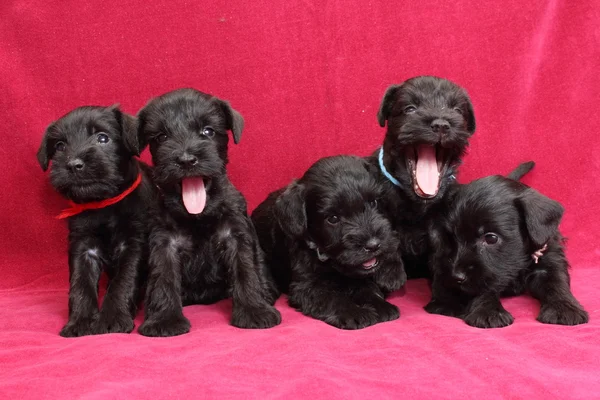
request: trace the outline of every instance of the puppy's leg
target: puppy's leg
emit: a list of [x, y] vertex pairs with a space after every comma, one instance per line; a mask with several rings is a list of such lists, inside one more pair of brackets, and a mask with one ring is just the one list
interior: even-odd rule
[[98, 284], [102, 269], [103, 261], [101, 258], [100, 247], [98, 242], [92, 239], [85, 239], [73, 240], [70, 245], [69, 252], [70, 285], [69, 296], [69, 322], [60, 330], [60, 335], [64, 337], [75, 337], [94, 334], [94, 323], [98, 316]]
[[139, 280], [139, 276], [141, 265], [141, 259], [142, 251], [141, 246], [134, 241], [130, 241], [120, 252], [116, 261], [116, 275], [110, 280], [107, 292], [104, 298], [97, 326], [97, 333], [130, 333], [134, 328], [133, 320], [137, 311], [137, 287]]
[[250, 328], [259, 329], [268, 328], [278, 325], [281, 321], [280, 313], [267, 301], [269, 296], [265, 289], [265, 277], [260, 275], [264, 268], [260, 263], [262, 259], [257, 251], [258, 243], [255, 231], [248, 217], [243, 216], [238, 220], [232, 220], [226, 221], [218, 227], [213, 245], [219, 255], [219, 259], [227, 269], [231, 284], [233, 308], [231, 325], [241, 328]]
[[364, 308], [372, 308], [376, 313], [378, 317], [376, 323], [390, 321], [398, 319], [400, 316], [400, 312], [397, 306], [390, 303], [384, 299], [384, 292], [379, 289], [376, 284], [369, 284], [365, 281], [365, 286], [358, 288], [352, 295], [353, 301], [360, 306]]
[[540, 258], [540, 264], [539, 269], [536, 269], [528, 279], [527, 286], [532, 296], [539, 300], [541, 304], [541, 308], [537, 320], [543, 323], [567, 325], [576, 325], [588, 322], [589, 318], [588, 314], [572, 294], [570, 288], [570, 281], [567, 269], [567, 263], [561, 250], [560, 252], [547, 254]]
[[[375, 307], [364, 299], [362, 305], [358, 304], [353, 297], [357, 291], [350, 288], [346, 282], [338, 282], [323, 276], [304, 276], [302, 281], [291, 283], [288, 303], [305, 315], [325, 322], [337, 328], [352, 330], [361, 329], [382, 322]], [[399, 311], [396, 318], [388, 312], [389, 317], [395, 320], [399, 315]]]
[[490, 292], [488, 292], [473, 299], [469, 305], [467, 313], [464, 318], [464, 320], [468, 325], [480, 328], [495, 328], [504, 327], [510, 325], [514, 322], [514, 318], [509, 312], [505, 310], [500, 301], [498, 294]]
[[434, 276], [432, 283], [432, 297], [429, 303], [424, 308], [428, 313], [460, 318], [465, 315], [466, 303], [460, 293], [457, 293], [443, 286], [439, 277]]
[[145, 303], [145, 320], [138, 330], [141, 335], [148, 336], [159, 336], [163, 337], [181, 335], [190, 331], [190, 322], [183, 314], [181, 294], [181, 254], [185, 250], [185, 240], [177, 235], [161, 232], [152, 239], [150, 245], [151, 250], [149, 260], [150, 275], [148, 281], [147, 293]]

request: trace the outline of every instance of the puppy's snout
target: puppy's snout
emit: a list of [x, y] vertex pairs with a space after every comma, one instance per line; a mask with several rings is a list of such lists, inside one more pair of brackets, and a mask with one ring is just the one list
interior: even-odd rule
[[461, 284], [465, 281], [467, 277], [465, 273], [463, 272], [455, 272], [452, 274], [452, 278], [456, 283]]
[[181, 155], [177, 157], [177, 162], [181, 167], [188, 168], [194, 166], [198, 163], [198, 158], [195, 156], [186, 152]]
[[67, 162], [67, 166], [68, 168], [71, 172], [75, 172], [83, 170], [85, 165], [82, 159], [78, 158], [76, 158]]
[[435, 132], [445, 133], [449, 131], [450, 127], [450, 126], [449, 122], [443, 119], [439, 118], [434, 120], [431, 124], [431, 129]]
[[368, 240], [364, 246], [365, 251], [370, 252], [374, 252], [378, 250], [381, 246], [381, 241], [376, 238], [372, 238]]

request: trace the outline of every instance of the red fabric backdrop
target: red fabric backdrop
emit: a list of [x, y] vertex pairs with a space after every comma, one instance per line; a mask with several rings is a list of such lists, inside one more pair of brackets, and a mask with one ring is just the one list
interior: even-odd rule
[[[488, 334], [468, 351], [482, 355], [495, 348], [488, 340], [509, 340], [500, 349], [519, 341], [524, 328], [536, 330], [552, 347], [515, 351], [504, 363], [534, 357], [571, 341], [583, 346], [581, 351], [554, 356], [555, 370], [537, 371], [549, 363], [536, 364], [536, 373], [549, 378], [536, 384], [522, 378], [529, 391], [519, 392], [482, 372], [488, 359], [464, 359], [482, 392], [491, 395], [547, 394], [548, 386], [572, 395], [571, 386], [558, 386], [561, 364], [574, 387], [584, 387], [598, 366], [574, 361], [600, 356], [600, 350], [590, 330], [597, 327], [597, 301], [600, 223], [600, 154], [598, 98], [600, 91], [600, 3], [596, 0], [469, 1], [307, 1], [218, 0], [209, 2], [120, 0], [47, 2], [38, 0], [12, 0], [0, 2], [0, 255], [0, 320], [8, 325], [1, 337], [0, 392], [34, 396], [62, 397], [89, 392], [113, 394], [126, 387], [143, 397], [152, 394], [126, 380], [138, 364], [110, 358], [119, 374], [117, 386], [102, 386], [102, 378], [91, 378], [83, 365], [73, 379], [69, 365], [82, 354], [99, 353], [90, 362], [99, 362], [113, 346], [141, 363], [148, 363], [134, 345], [171, 343], [161, 351], [185, 365], [185, 347], [174, 357], [171, 344], [206, 340], [218, 347], [220, 341], [198, 328], [183, 339], [159, 342], [142, 339], [138, 334], [68, 340], [56, 336], [66, 317], [66, 224], [53, 218], [65, 203], [52, 189], [34, 156], [47, 124], [80, 104], [105, 105], [120, 103], [125, 111], [135, 114], [149, 98], [188, 85], [228, 100], [245, 117], [246, 126], [240, 145], [231, 145], [230, 177], [254, 208], [269, 192], [297, 177], [319, 157], [343, 153], [368, 154], [382, 142], [384, 131], [376, 122], [377, 108], [387, 86], [416, 75], [429, 74], [448, 78], [465, 87], [473, 99], [478, 126], [459, 178], [463, 182], [485, 175], [507, 172], [522, 160], [536, 160], [537, 167], [524, 181], [560, 202], [567, 208], [561, 230], [570, 238], [568, 252], [574, 270], [574, 290], [591, 314], [592, 324], [575, 328], [547, 327], [533, 321], [538, 307], [531, 301], [513, 310], [525, 310], [514, 326]], [[450, 396], [469, 391], [451, 380], [462, 375], [443, 372], [449, 355], [464, 352], [441, 345], [437, 358], [432, 355], [405, 386], [386, 384], [407, 375], [405, 359], [423, 363], [416, 348], [391, 346], [405, 337], [431, 339], [419, 344], [429, 355], [437, 353], [435, 336], [441, 328], [448, 342], [456, 342], [455, 334], [473, 341], [482, 333], [455, 320], [427, 315], [421, 309], [428, 295], [424, 282], [410, 282], [405, 297], [395, 300], [401, 308], [414, 306], [414, 322], [404, 314], [396, 325], [389, 323], [357, 333], [343, 333], [298, 315], [279, 302], [285, 318], [282, 327], [251, 336], [227, 326], [223, 305], [185, 308], [195, 327], [203, 325], [203, 313], [218, 313], [214, 334], [231, 346], [253, 359], [254, 336], [275, 343], [270, 368], [277, 370], [291, 368], [285, 332], [308, 346], [308, 350], [291, 346], [298, 354], [308, 351], [339, 379], [305, 387], [314, 395], [359, 395], [358, 385], [391, 397], [393, 393], [432, 394], [435, 387]], [[377, 360], [364, 356], [376, 368], [380, 356], [388, 378], [363, 382], [354, 381], [357, 371], [344, 375], [344, 366], [363, 362], [359, 338], [368, 338]], [[334, 367], [312, 343], [320, 340], [322, 330], [334, 346], [342, 338], [349, 343], [339, 351], [355, 354]], [[223, 395], [237, 382], [225, 370], [203, 385], [205, 393]], [[28, 382], [31, 374], [51, 376], [35, 391]], [[263, 382], [234, 393], [246, 396], [270, 384]], [[383, 355], [375, 349], [386, 334], [393, 338]], [[447, 383], [427, 389], [416, 385], [421, 379], [431, 386], [436, 379]], [[277, 385], [294, 388], [295, 383], [277, 376]], [[246, 378], [257, 372], [243, 364], [241, 374]], [[27, 353], [37, 343], [51, 343], [37, 352]], [[47, 367], [27, 369], [49, 358]], [[270, 371], [267, 364], [259, 364], [258, 371]], [[201, 377], [207, 364], [196, 369]], [[507, 371], [502, 360], [498, 371]], [[62, 380], [71, 382], [69, 392]]]

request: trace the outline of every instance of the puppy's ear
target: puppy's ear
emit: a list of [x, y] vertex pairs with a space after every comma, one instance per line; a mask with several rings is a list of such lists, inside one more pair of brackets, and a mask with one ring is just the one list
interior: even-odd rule
[[521, 208], [524, 218], [526, 229], [531, 240], [536, 247], [541, 247], [557, 232], [564, 210], [560, 203], [549, 198], [530, 188], [526, 188], [517, 199], [517, 201]]
[[119, 104], [115, 104], [108, 108], [108, 109], [113, 112], [120, 126], [123, 140], [125, 146], [130, 153], [136, 156], [140, 156], [140, 148], [138, 136], [138, 125], [137, 118], [129, 114], [122, 112], [119, 107]]
[[274, 211], [276, 217], [283, 231], [292, 237], [299, 237], [303, 235], [307, 228], [307, 219], [305, 207], [305, 187], [296, 181], [293, 181], [283, 192], [276, 201]]
[[386, 91], [380, 106], [377, 116], [380, 127], [385, 127], [387, 121], [391, 112], [396, 97], [397, 91], [402, 85], [391, 85]]
[[240, 140], [244, 125], [244, 120], [240, 113], [233, 109], [228, 102], [223, 100], [219, 100], [222, 108], [225, 114], [227, 122], [227, 129], [232, 131], [233, 135], [234, 143], [238, 144]]
[[466, 113], [465, 117], [467, 124], [467, 131], [471, 134], [475, 133], [476, 126], [475, 117], [472, 103], [471, 102], [469, 97], [465, 91], [466, 103]]
[[50, 149], [47, 148], [48, 137], [48, 133], [50, 129], [54, 127], [54, 123], [51, 123], [44, 133], [40, 146], [37, 152], [37, 158], [40, 165], [43, 171], [47, 171], [52, 154], [50, 154]]

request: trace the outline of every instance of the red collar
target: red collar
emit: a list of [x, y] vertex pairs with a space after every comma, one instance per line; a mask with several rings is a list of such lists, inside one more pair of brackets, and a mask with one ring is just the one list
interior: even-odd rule
[[70, 217], [78, 214], [82, 212], [87, 210], [98, 209], [104, 208], [119, 202], [135, 190], [140, 184], [142, 180], [142, 175], [140, 172], [139, 174], [134, 182], [130, 187], [120, 194], [118, 196], [100, 201], [86, 203], [80, 204], [69, 201], [71, 207], [64, 210], [55, 218], [62, 219]]

